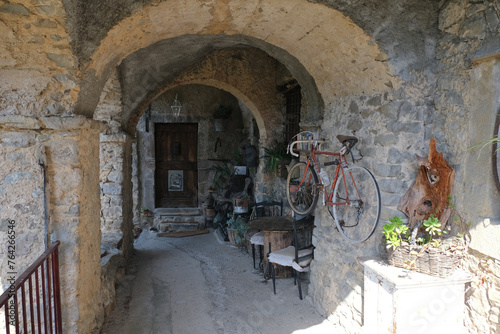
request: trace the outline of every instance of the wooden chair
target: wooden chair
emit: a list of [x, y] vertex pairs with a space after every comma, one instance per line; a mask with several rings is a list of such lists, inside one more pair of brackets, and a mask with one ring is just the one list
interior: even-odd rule
[[294, 230], [294, 238], [293, 245], [273, 252], [271, 250], [271, 243], [269, 243], [268, 265], [272, 276], [274, 294], [276, 294], [275, 271], [275, 265], [279, 265], [283, 266], [292, 267], [294, 276], [294, 285], [298, 284], [299, 294], [299, 298], [303, 300], [300, 277], [300, 273], [310, 271], [310, 264], [314, 256], [314, 248], [309, 238], [305, 238], [303, 233], [299, 236], [298, 231], [304, 231], [306, 227], [306, 224], [310, 224], [312, 217], [307, 217], [300, 220], [294, 220], [293, 224]]
[[[282, 216], [283, 212], [283, 200], [279, 201], [270, 201], [260, 202], [253, 205], [253, 209], [251, 219], [261, 217], [278, 216]], [[259, 269], [262, 264], [263, 258], [264, 235], [265, 234], [261, 231], [252, 235], [250, 239], [250, 243], [252, 247], [252, 252], [254, 269], [256, 269], [255, 252], [256, 254], [255, 245], [259, 246], [259, 258], [260, 256]]]

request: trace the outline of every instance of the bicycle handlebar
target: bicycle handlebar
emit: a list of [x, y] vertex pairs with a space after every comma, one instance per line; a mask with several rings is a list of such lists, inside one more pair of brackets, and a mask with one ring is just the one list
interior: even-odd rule
[[294, 152], [294, 146], [301, 143], [310, 144], [316, 147], [319, 149], [321, 144], [325, 143], [327, 141], [321, 140], [298, 140], [290, 143], [287, 148], [287, 153], [289, 153], [293, 156], [298, 157], [299, 155], [299, 153]]

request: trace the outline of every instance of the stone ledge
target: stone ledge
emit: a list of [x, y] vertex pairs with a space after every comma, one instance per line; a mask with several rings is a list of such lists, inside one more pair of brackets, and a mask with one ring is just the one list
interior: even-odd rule
[[26, 129], [38, 129], [42, 127], [42, 126], [41, 122], [37, 119], [32, 117], [23, 116], [19, 115], [8, 115], [4, 116], [0, 116], [0, 125], [9, 126], [17, 128]]
[[128, 141], [129, 137], [127, 134], [123, 133], [118, 133], [114, 134], [100, 134], [100, 141], [103, 142], [111, 142], [124, 143]]
[[101, 130], [106, 126], [100, 122], [89, 119], [83, 116], [79, 116], [63, 117], [41, 117], [40, 120], [44, 128], [56, 130], [78, 130], [84, 128], [95, 128]]
[[472, 62], [479, 62], [489, 60], [495, 58], [500, 58], [500, 37], [496, 37], [498, 38], [493, 38], [489, 40], [478, 49], [475, 53], [470, 56]]

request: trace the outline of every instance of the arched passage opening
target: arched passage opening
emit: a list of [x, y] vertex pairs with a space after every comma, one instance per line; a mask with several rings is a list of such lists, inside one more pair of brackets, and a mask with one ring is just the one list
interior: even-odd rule
[[[92, 114], [105, 81], [116, 70], [119, 74], [122, 98], [121, 113], [119, 117], [120, 129], [132, 134], [148, 106], [165, 94], [188, 84], [202, 84], [218, 88], [230, 93], [251, 111], [259, 127], [261, 140], [268, 142], [276, 137], [281, 130], [281, 109], [276, 87], [283, 83], [276, 79], [283, 73], [282, 77], [297, 81], [303, 90], [303, 114], [302, 125], [306, 127], [320, 127], [325, 112], [329, 113], [342, 99], [386, 90], [391, 77], [384, 63], [377, 60], [379, 53], [377, 45], [358, 27], [340, 13], [320, 5], [298, 0], [290, 2], [279, 1], [268, 4], [251, 3], [235, 1], [230, 5], [217, 2], [212, 5], [200, 6], [197, 1], [163, 3], [153, 6], [146, 6], [112, 28], [89, 59], [88, 66], [82, 71], [83, 77], [80, 94], [75, 111], [88, 117]], [[263, 62], [244, 62], [256, 55], [267, 60]], [[245, 76], [238, 75], [243, 67], [247, 72]]]

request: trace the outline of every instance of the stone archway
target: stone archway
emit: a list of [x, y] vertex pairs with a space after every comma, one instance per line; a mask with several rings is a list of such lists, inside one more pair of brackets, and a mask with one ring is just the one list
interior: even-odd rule
[[201, 5], [196, 1], [181, 2], [177, 1], [146, 6], [112, 28], [101, 42], [99, 47], [90, 57], [90, 61], [85, 71], [81, 94], [75, 112], [89, 116], [94, 109], [97, 95], [111, 69], [132, 53], [161, 41], [179, 36], [198, 35], [202, 36], [219, 35], [234, 37], [242, 35], [251, 39], [244, 40], [245, 44], [260, 48], [287, 66], [294, 76], [300, 77], [299, 69], [292, 68], [290, 57], [294, 58], [312, 78], [320, 95], [327, 105], [329, 99], [352, 94], [369, 93], [386, 89], [385, 83], [391, 79], [385, 64], [376, 60], [380, 52], [377, 46], [365, 32], [339, 12], [325, 6], [300, 0], [292, 1], [274, 1], [270, 3], [235, 1], [230, 4], [220, 1]]
[[[191, 84], [201, 84], [214, 87], [228, 92], [237, 98], [249, 108], [256, 120], [261, 135], [261, 139], [266, 140], [270, 128], [272, 133], [282, 126], [276, 114], [279, 109], [276, 88], [276, 60], [258, 49], [236, 49], [218, 50], [209, 54], [194, 65], [186, 69], [174, 78], [160, 83], [156, 86], [152, 85], [148, 72], [137, 81], [137, 77], [130, 77], [137, 84], [131, 89], [141, 92], [146, 92], [147, 88], [151, 89], [147, 94], [141, 95], [142, 101], [135, 103], [124, 100], [123, 120], [129, 120], [123, 127], [132, 133], [138, 121], [147, 106], [159, 96], [173, 87]], [[144, 88], [139, 85], [145, 83]], [[135, 69], [137, 65], [133, 64]]]

